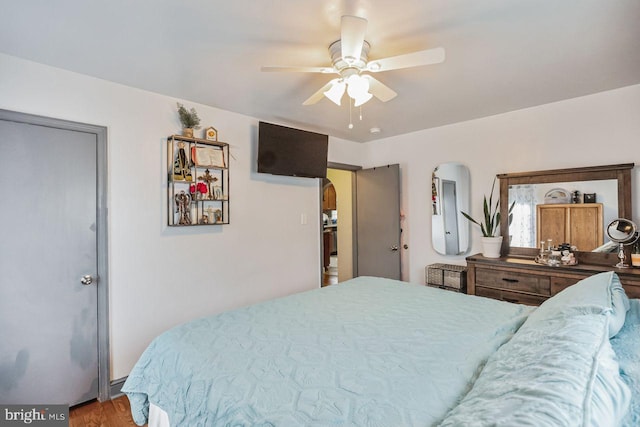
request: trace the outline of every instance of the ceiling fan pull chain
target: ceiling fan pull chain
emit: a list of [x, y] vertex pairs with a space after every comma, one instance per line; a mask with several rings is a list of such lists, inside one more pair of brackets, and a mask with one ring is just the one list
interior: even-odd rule
[[362, 121], [363, 117], [362, 114], [362, 106], [360, 106], [359, 120]]
[[349, 129], [353, 129], [352, 116], [352, 101], [353, 100], [349, 99], [349, 123], [348, 127]]

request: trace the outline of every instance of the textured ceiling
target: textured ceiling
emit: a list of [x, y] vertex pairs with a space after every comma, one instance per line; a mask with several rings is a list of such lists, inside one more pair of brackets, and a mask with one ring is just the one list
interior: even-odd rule
[[[510, 111], [640, 83], [640, 0], [450, 0], [356, 1], [240, 0], [231, 1], [177, 0], [136, 0], [88, 1], [84, 0], [28, 1], [0, 0], [0, 52], [139, 88], [197, 102], [265, 120], [362, 142]], [[311, 107], [300, 104], [330, 79], [332, 75], [293, 73], [262, 73], [259, 67], [284, 65], [323, 66], [331, 65], [327, 47], [340, 36], [340, 16], [351, 13], [369, 19], [366, 39], [371, 43], [371, 60], [441, 46], [447, 50], [445, 63], [375, 74], [377, 78], [399, 94], [386, 104], [374, 99], [364, 105], [360, 122], [358, 109], [353, 110], [354, 128], [349, 131], [349, 107], [345, 101], [340, 108], [325, 98]], [[382, 129], [378, 134], [369, 133], [373, 126]]]

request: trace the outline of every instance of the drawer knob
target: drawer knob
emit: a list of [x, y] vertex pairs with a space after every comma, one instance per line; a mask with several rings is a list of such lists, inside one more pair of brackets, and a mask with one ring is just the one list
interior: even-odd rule
[[520, 281], [517, 279], [506, 278], [502, 278], [503, 281], [510, 283], [516, 283]]

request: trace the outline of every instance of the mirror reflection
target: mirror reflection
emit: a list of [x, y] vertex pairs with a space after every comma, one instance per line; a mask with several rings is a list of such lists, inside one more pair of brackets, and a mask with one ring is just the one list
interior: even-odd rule
[[432, 173], [432, 244], [436, 252], [445, 255], [458, 255], [466, 253], [469, 249], [469, 222], [461, 215], [461, 211], [469, 211], [470, 197], [470, 176], [469, 169], [461, 163], [449, 162], [437, 166]]
[[578, 251], [594, 251], [605, 243], [605, 226], [618, 216], [618, 182], [614, 179], [602, 180], [509, 185], [509, 206], [514, 200], [513, 219], [509, 228], [510, 247], [539, 248], [541, 242], [551, 239], [554, 245], [566, 243], [576, 246]]

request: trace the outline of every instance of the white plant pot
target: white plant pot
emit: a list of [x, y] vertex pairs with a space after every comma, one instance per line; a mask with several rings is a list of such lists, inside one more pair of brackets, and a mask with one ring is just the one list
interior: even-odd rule
[[502, 236], [495, 237], [482, 237], [482, 246], [483, 248], [482, 253], [484, 257], [491, 258], [500, 258], [501, 254]]

